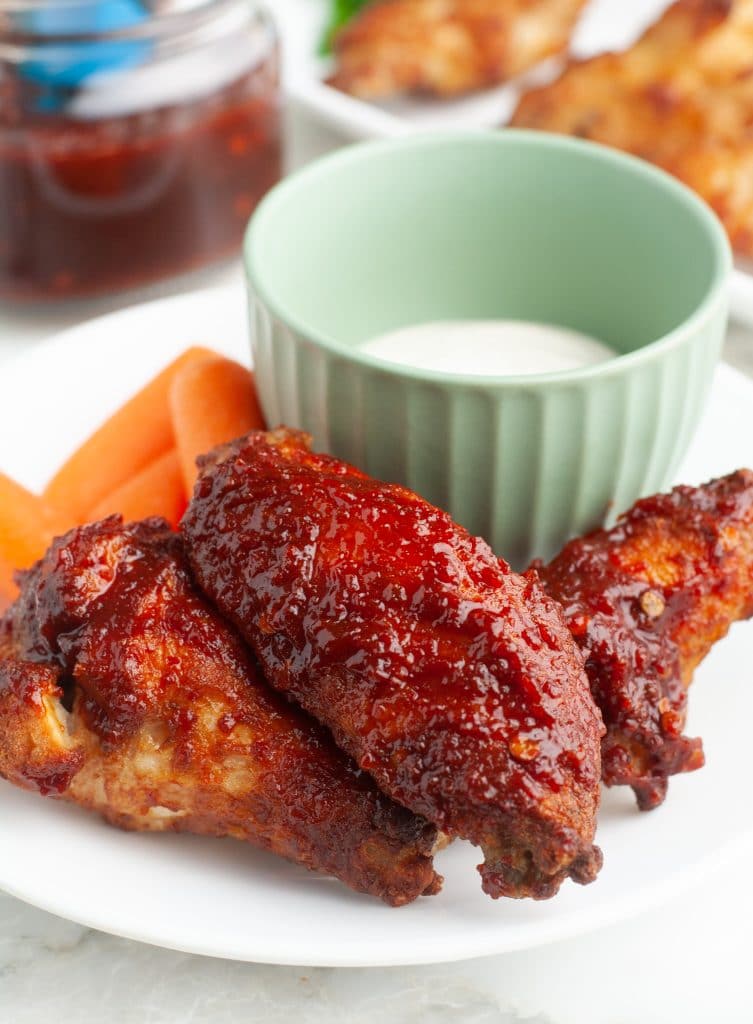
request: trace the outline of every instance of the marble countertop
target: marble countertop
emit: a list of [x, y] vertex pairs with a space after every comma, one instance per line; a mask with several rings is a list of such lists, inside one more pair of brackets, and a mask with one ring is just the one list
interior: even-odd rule
[[[452, 1021], [476, 1024], [706, 1024], [710, 1021], [747, 1024], [753, 1019], [753, 985], [750, 979], [750, 951], [753, 947], [753, 892], [748, 882], [750, 865], [739, 861], [668, 905], [622, 925], [537, 950], [457, 964], [432, 967], [355, 970], [280, 968], [210, 960], [163, 950], [107, 936], [61, 920], [0, 894], [0, 1024], [205, 1024], [301, 1022], [305, 1024], [416, 1024]], [[51, 332], [83, 318], [82, 310], [67, 310], [29, 317], [0, 312], [0, 363]], [[301, 163], [341, 142], [322, 128], [294, 116], [291, 122], [292, 163]], [[727, 344], [726, 359], [753, 376], [753, 331], [733, 326]], [[65, 885], [65, 872], [50, 849], [49, 871], [60, 871], [60, 884]]]

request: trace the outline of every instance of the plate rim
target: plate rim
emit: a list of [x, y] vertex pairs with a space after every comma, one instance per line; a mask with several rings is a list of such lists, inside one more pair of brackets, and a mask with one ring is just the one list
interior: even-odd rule
[[[229, 946], [220, 951], [216, 946], [203, 946], [199, 943], [182, 943], [153, 932], [147, 937], [131, 929], [114, 927], [98, 921], [97, 916], [71, 912], [53, 900], [36, 900], [0, 880], [0, 891], [30, 906], [85, 928], [122, 939], [176, 952], [216, 959], [276, 966], [318, 968], [367, 968], [412, 967], [456, 963], [537, 949], [568, 939], [575, 939], [638, 918], [649, 910], [658, 909], [690, 890], [703, 879], [724, 870], [753, 851], [753, 825], [745, 835], [729, 841], [712, 853], [706, 855], [668, 880], [653, 882], [637, 890], [627, 891], [619, 899], [575, 913], [575, 927], [570, 916], [542, 927], [539, 923], [522, 926], [520, 941], [506, 942], [495, 948], [486, 943], [475, 946], [469, 943], [451, 953], [436, 954], [433, 950], [425, 955], [368, 957], [346, 956], [308, 957], [275, 950], [257, 951]], [[527, 933], [542, 930], [546, 933], [534, 939]], [[392, 908], [385, 907], [385, 912], [400, 913]]]

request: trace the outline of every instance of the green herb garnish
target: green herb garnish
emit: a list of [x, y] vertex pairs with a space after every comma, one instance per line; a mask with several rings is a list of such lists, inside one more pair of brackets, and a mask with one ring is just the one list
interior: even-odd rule
[[334, 37], [338, 30], [342, 27], [370, 1], [368, 0], [331, 0], [331, 11], [328, 24], [320, 46], [320, 52], [324, 55], [329, 55], [332, 51]]

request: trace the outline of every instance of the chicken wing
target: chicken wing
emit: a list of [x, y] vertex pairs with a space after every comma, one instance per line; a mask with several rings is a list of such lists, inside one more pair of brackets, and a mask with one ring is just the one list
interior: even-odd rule
[[125, 526], [115, 517], [77, 530], [55, 542], [45, 558], [24, 576], [20, 595], [0, 630], [0, 773], [14, 783], [94, 809], [112, 823], [127, 829], [189, 832], [242, 839], [312, 869], [334, 875], [353, 888], [397, 906], [439, 889], [431, 858], [437, 830], [381, 795], [369, 777], [342, 755], [326, 732], [267, 689], [243, 644], [193, 587], [179, 540], [161, 519]]
[[512, 125], [574, 135], [622, 149], [657, 164], [686, 182], [713, 206], [724, 223], [734, 247], [741, 254], [753, 256], [753, 204], [749, 185], [753, 159], [753, 0], [677, 0], [631, 49], [623, 53], [607, 53], [586, 61], [572, 63], [555, 82], [524, 94], [512, 119]]
[[401, 93], [425, 93], [448, 97], [488, 87], [520, 74], [544, 58], [564, 50], [586, 0], [379, 0], [370, 4], [336, 35], [334, 46], [337, 66], [329, 84], [363, 99], [385, 98]]
[[446, 515], [404, 488], [380, 483], [331, 457], [311, 453], [306, 434], [284, 430], [253, 434], [203, 460], [202, 473], [182, 527], [197, 581], [255, 649], [269, 681], [329, 727], [337, 741], [388, 794], [452, 836], [463, 837], [482, 847], [486, 861], [481, 870], [485, 890], [492, 895], [551, 897], [567, 876], [585, 884], [595, 877], [601, 861], [593, 840], [599, 795], [601, 720], [590, 695], [581, 656], [557, 607], [532, 580], [522, 579]]
[[548, 566], [537, 566], [537, 575], [547, 592], [562, 605], [571, 630], [587, 656], [586, 667], [594, 698], [601, 710], [608, 730], [602, 746], [603, 774], [607, 785], [631, 784], [643, 809], [654, 807], [665, 798], [668, 776], [703, 766], [701, 741], [683, 736], [689, 683], [698, 664], [735, 621], [753, 616], [753, 473], [746, 469], [698, 488], [680, 487], [668, 494], [640, 501], [610, 530], [601, 530], [568, 544]]

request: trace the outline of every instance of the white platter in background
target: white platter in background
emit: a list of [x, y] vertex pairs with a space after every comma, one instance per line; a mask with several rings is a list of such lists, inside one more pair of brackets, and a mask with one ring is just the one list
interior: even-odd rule
[[[266, 963], [332, 966], [396, 965], [450, 961], [529, 948], [582, 933], [633, 916], [708, 878], [712, 872], [753, 854], [753, 802], [750, 798], [749, 722], [753, 721], [753, 690], [749, 678], [753, 624], [737, 626], [704, 663], [693, 686], [689, 732], [704, 737], [708, 763], [704, 771], [672, 780], [667, 804], [651, 814], [637, 813], [630, 792], [612, 792], [605, 795], [598, 836], [606, 860], [598, 882], [584, 889], [567, 883], [556, 899], [543, 903], [490, 900], [482, 894], [475, 867], [480, 855], [466, 844], [456, 844], [436, 858], [446, 883], [441, 895], [395, 910], [235, 841], [119, 832], [81, 810], [0, 783], [0, 889], [48, 911], [102, 931], [188, 952]], [[4, 366], [0, 375], [0, 468], [32, 487], [41, 487], [67, 453], [137, 387], [189, 344], [202, 343], [246, 360], [248, 352], [242, 291], [232, 288], [177, 297], [128, 309], [71, 329]], [[753, 383], [724, 365], [716, 374], [711, 405], [679, 478], [691, 484], [753, 462]]]
[[[523, 86], [556, 72], [558, 61], [550, 61], [524, 78], [514, 83], [455, 100], [407, 99], [378, 104], [354, 99], [324, 84], [329, 62], [320, 56], [320, 43], [332, 0], [276, 0], [270, 3], [280, 28], [283, 45], [285, 91], [290, 100], [309, 114], [355, 140], [387, 138], [427, 131], [476, 128], [491, 129], [503, 125], [512, 114]], [[670, 0], [591, 0], [573, 37], [572, 46], [575, 55], [585, 57], [610, 49], [624, 49], [669, 6]], [[733, 274], [731, 301], [733, 316], [753, 326], [753, 269], [741, 267]]]

